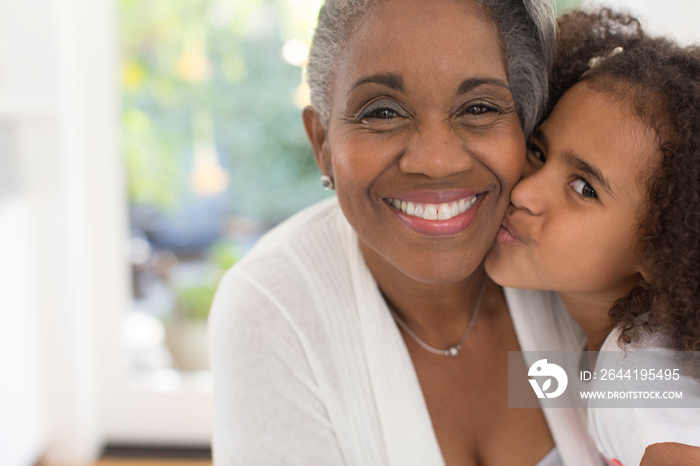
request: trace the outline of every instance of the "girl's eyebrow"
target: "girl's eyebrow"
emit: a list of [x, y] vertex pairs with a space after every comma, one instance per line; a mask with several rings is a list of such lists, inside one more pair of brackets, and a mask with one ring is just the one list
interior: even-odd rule
[[[610, 183], [603, 175], [601, 171], [594, 166], [588, 163], [571, 151], [566, 151], [563, 156], [565, 163], [585, 173], [598, 182], [611, 197], [615, 198]], [[548, 150], [549, 144], [546, 134], [539, 129], [537, 129], [533, 138], [539, 140], [546, 150], [547, 148]]]
[[611, 197], [615, 198], [608, 180], [603, 175], [601, 171], [594, 166], [588, 163], [571, 151], [565, 151], [563, 158], [567, 164], [585, 173], [598, 182]]

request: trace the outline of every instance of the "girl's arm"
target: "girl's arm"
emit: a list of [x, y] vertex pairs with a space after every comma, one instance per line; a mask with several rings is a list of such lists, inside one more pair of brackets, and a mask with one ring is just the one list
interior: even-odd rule
[[646, 448], [645, 453], [639, 466], [664, 466], [668, 465], [681, 466], [693, 466], [700, 465], [700, 447], [696, 447], [688, 445], [676, 443], [657, 443]]

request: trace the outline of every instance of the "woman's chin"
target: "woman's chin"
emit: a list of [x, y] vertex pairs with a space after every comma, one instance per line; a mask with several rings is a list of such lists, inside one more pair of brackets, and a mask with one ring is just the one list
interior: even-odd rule
[[415, 281], [421, 283], [431, 285], [447, 285], [459, 282], [467, 279], [481, 268], [481, 261], [477, 260], [469, 261], [456, 261], [453, 257], [448, 259], [442, 258], [438, 258], [422, 261], [419, 266], [407, 267], [401, 268], [403, 273]]

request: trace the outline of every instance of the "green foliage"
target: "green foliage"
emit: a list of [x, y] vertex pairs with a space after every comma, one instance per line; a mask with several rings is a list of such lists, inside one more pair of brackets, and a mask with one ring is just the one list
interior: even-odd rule
[[228, 270], [230, 268], [243, 257], [246, 251], [236, 243], [222, 240], [215, 242], [208, 250], [208, 261], [222, 271]]
[[572, 9], [579, 8], [582, 6], [582, 0], [557, 0], [556, 2], [558, 15], [560, 15]]
[[205, 321], [208, 317], [215, 291], [224, 272], [230, 268], [244, 256], [245, 249], [233, 241], [219, 240], [209, 247], [207, 254], [208, 263], [213, 266], [208, 274], [204, 274], [201, 278], [194, 283], [175, 285], [175, 297], [176, 301], [175, 314], [178, 318], [186, 320]]
[[176, 316], [185, 320], [206, 321], [208, 317], [210, 308], [215, 294], [215, 287], [205, 284], [198, 284], [177, 288], [176, 295], [177, 302], [175, 312]]
[[293, 99], [301, 82], [301, 69], [286, 62], [280, 53], [284, 43], [291, 38], [306, 39], [309, 27], [299, 12], [300, 4], [314, 15], [319, 1], [247, 0], [120, 0], [121, 21], [124, 153], [128, 176], [129, 201], [133, 204], [149, 205], [161, 210], [172, 208], [191, 190], [190, 183], [193, 147], [199, 142], [191, 123], [194, 114], [205, 112], [213, 118], [213, 132], [206, 143], [215, 148], [219, 163], [228, 174], [230, 183], [226, 192], [229, 213], [253, 218], [270, 226], [325, 195], [318, 187], [318, 173], [301, 123], [300, 110]]
[[[174, 208], [191, 190], [190, 181], [193, 149], [198, 137], [192, 127], [193, 115], [204, 112], [213, 119], [213, 131], [205, 142], [215, 148], [219, 162], [230, 178], [226, 194], [228, 214], [250, 217], [267, 226], [271, 226], [327, 194], [318, 187], [318, 172], [301, 123], [300, 110], [293, 100], [301, 81], [301, 69], [285, 62], [280, 53], [284, 43], [291, 38], [307, 40], [320, 0], [119, 0], [122, 59], [124, 154], [128, 177], [128, 191], [130, 204], [148, 205], [163, 211]], [[559, 12], [579, 5], [580, 0], [557, 0]]]

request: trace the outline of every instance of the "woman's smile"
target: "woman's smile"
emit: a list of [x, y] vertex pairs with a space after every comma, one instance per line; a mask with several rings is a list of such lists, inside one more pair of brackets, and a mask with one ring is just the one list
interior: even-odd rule
[[478, 200], [478, 194], [449, 203], [433, 204], [425, 204], [397, 199], [386, 198], [386, 202], [398, 210], [408, 215], [432, 221], [437, 221], [448, 220], [465, 212], [471, 208]]
[[[312, 129], [312, 134], [318, 134], [316, 155], [323, 172], [332, 175], [341, 209], [358, 235], [366, 260], [372, 263], [385, 262], [386, 266], [419, 281], [455, 282], [466, 278], [479, 266], [493, 241], [509, 202], [509, 192], [518, 179], [525, 157], [525, 141], [509, 85], [500, 41], [489, 18], [477, 4], [445, 1], [431, 3], [431, 22], [425, 22], [425, 5], [421, 2], [386, 2], [376, 4], [370, 17], [355, 30], [339, 64], [333, 86], [328, 127]], [[417, 55], [428, 63], [418, 70], [414, 62]]]
[[[444, 193], [416, 192], [401, 195], [391, 198], [385, 198], [385, 202], [405, 225], [420, 233], [433, 236], [452, 235], [460, 232], [468, 227], [476, 214], [478, 207], [474, 207], [483, 197], [485, 193], [464, 193], [460, 195], [454, 195], [452, 200], [437, 200], [446, 197]], [[432, 202], [420, 202], [419, 200], [431, 198], [437, 199]]]

